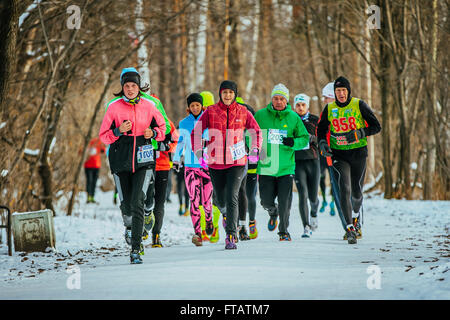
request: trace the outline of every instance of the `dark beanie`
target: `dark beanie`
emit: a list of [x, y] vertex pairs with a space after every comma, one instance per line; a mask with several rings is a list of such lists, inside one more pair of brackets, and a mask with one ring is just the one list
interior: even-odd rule
[[335, 92], [336, 88], [341, 88], [343, 87], [347, 89], [348, 90], [348, 94], [350, 97], [351, 93], [351, 90], [350, 83], [345, 77], [341, 76], [334, 81], [334, 90]]
[[221, 92], [225, 89], [230, 89], [235, 92], [235, 97], [239, 96], [238, 95], [237, 89], [237, 85], [235, 82], [228, 80], [226, 80], [221, 83], [219, 91], [219, 95], [221, 98]]
[[195, 102], [199, 102], [203, 107], [203, 97], [198, 93], [191, 93], [187, 98], [187, 106], [189, 107], [191, 103]]
[[136, 72], [130, 71], [132, 72], [127, 72], [122, 75], [121, 78], [121, 86], [123, 87], [124, 84], [128, 82], [133, 82], [137, 84], [140, 88], [140, 75]]

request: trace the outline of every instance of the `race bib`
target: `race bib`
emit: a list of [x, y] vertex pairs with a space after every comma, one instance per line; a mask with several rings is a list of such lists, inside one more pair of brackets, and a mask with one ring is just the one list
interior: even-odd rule
[[91, 156], [95, 156], [97, 153], [97, 148], [93, 147], [92, 146], [89, 150], [89, 155]]
[[137, 158], [137, 162], [140, 163], [145, 163], [149, 162], [154, 161], [154, 157], [153, 146], [149, 144], [150, 145], [146, 145], [138, 147]]
[[230, 147], [230, 149], [233, 161], [234, 161], [238, 160], [242, 158], [246, 155], [245, 144], [243, 140]]
[[282, 144], [283, 138], [286, 137], [287, 137], [287, 130], [273, 129], [269, 129], [268, 136], [268, 142], [271, 144]]

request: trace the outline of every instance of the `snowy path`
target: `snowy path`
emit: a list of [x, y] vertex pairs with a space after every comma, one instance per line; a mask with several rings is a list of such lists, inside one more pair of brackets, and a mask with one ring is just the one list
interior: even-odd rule
[[[162, 237], [164, 248], [147, 248], [143, 265], [130, 265], [118, 208], [113, 206], [111, 192], [100, 195], [100, 205], [80, 205], [77, 212], [83, 212], [77, 217], [55, 217], [58, 253], [15, 253], [13, 257], [6, 256], [6, 245], [0, 245], [0, 299], [215, 299], [450, 299], [450, 242], [449, 238], [450, 220], [450, 202], [436, 202], [366, 199], [363, 238], [357, 245], [348, 245], [342, 238], [343, 233], [337, 216], [332, 217], [327, 213], [319, 214], [319, 228], [310, 239], [301, 239], [301, 225], [295, 193], [289, 229], [293, 242], [279, 242], [276, 232], [267, 231], [267, 214], [258, 204], [257, 215], [259, 239], [238, 243], [238, 250], [224, 251], [223, 228], [217, 244], [206, 243], [203, 247], [196, 247], [190, 243], [192, 228], [190, 218], [177, 216], [176, 194], [171, 194], [172, 204], [167, 204]], [[80, 289], [69, 289], [67, 283], [75, 276], [79, 276]], [[75, 266], [79, 273], [67, 273], [65, 268]], [[377, 279], [377, 271], [381, 272]]]

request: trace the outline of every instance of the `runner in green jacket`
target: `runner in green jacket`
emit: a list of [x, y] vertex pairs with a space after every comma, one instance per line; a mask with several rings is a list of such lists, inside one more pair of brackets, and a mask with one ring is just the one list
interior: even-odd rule
[[[263, 144], [259, 160], [257, 171], [259, 175], [259, 188], [261, 201], [261, 205], [267, 210], [270, 216], [268, 227], [269, 231], [275, 230], [278, 224], [277, 217], [280, 216], [280, 220], [279, 231], [280, 241], [291, 240], [290, 236], [287, 230], [289, 223], [289, 219], [292, 196], [293, 175], [295, 174], [295, 151], [309, 147], [309, 135], [303, 124], [302, 120], [291, 108], [289, 104], [289, 91], [283, 84], [279, 84], [274, 87], [271, 95], [272, 101], [267, 107], [256, 112], [255, 117], [262, 131], [263, 137]], [[277, 197], [278, 205], [274, 204]]]

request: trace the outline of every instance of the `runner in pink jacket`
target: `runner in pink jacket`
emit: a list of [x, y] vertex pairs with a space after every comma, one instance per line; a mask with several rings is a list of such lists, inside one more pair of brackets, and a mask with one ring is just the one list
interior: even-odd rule
[[125, 68], [120, 77], [122, 89], [109, 104], [100, 128], [99, 135], [102, 143], [110, 145], [108, 158], [118, 192], [121, 203], [120, 207], [125, 227], [125, 240], [131, 247], [130, 259], [131, 263], [142, 263], [141, 256], [143, 252], [142, 238], [144, 219], [144, 203], [149, 185], [153, 185], [156, 155], [150, 140], [163, 141], [165, 137], [166, 125], [162, 114], [158, 111], [153, 102], [141, 95], [140, 91], [146, 91], [147, 88], [141, 88], [139, 73], [133, 68]]

